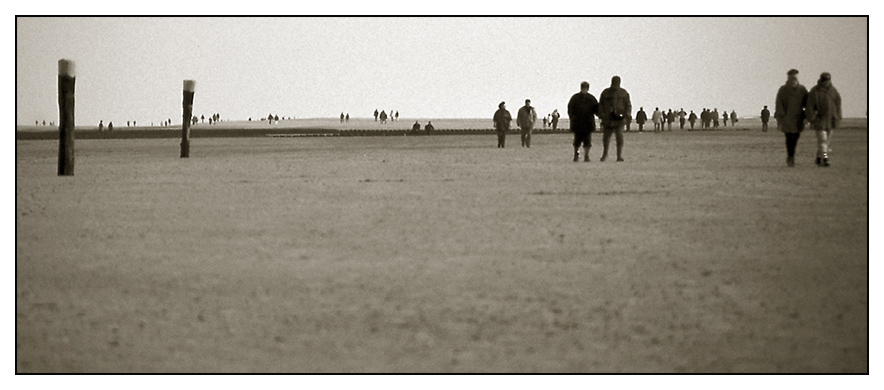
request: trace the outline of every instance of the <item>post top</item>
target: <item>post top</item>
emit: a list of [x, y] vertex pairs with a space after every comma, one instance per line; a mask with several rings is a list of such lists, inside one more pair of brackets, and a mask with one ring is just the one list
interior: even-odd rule
[[58, 75], [63, 76], [75, 77], [75, 64], [72, 60], [64, 59], [60, 59], [58, 62]]
[[189, 92], [194, 92], [195, 90], [195, 81], [193, 80], [184, 80], [183, 83], [183, 90]]

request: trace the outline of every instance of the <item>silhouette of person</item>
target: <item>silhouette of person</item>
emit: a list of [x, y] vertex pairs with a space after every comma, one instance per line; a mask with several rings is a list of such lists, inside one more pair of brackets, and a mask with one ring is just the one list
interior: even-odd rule
[[766, 104], [760, 114], [761, 119], [762, 123], [762, 130], [763, 132], [767, 132], [768, 128], [768, 124], [770, 117], [770, 112], [767, 105], [766, 107]]

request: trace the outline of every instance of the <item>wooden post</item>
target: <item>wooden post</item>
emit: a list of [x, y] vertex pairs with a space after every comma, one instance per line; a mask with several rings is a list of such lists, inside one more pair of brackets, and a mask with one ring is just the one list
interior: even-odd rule
[[73, 61], [62, 59], [58, 61], [58, 93], [59, 115], [59, 142], [58, 175], [63, 176], [74, 175], [74, 133], [75, 83], [75, 65]]
[[181, 158], [189, 158], [189, 145], [191, 121], [195, 86], [195, 81], [191, 80], [184, 80], [183, 85], [183, 120], [182, 125]]

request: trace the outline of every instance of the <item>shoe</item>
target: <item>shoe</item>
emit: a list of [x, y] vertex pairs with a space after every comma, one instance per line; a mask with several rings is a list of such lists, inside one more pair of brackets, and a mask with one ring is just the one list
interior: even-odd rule
[[579, 160], [579, 152], [575, 152], [574, 155], [573, 160], [574, 162], [578, 162]]
[[607, 156], [605, 155], [603, 155], [600, 159], [600, 161], [604, 162], [606, 160]]
[[621, 157], [618, 157], [617, 160], [617, 162], [622, 162], [626, 161]]
[[823, 160], [822, 158], [822, 162], [820, 166], [825, 167], [829, 167], [830, 165], [828, 161], [828, 158], [824, 158]]
[[794, 157], [787, 157], [787, 166], [792, 167], [794, 167]]
[[584, 156], [584, 162], [590, 162], [590, 159], [588, 153]]

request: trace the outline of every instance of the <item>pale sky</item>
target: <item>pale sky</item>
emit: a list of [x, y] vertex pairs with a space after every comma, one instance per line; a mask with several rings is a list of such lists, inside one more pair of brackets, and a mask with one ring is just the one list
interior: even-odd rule
[[565, 115], [568, 100], [584, 80], [591, 82], [590, 92], [597, 96], [615, 74], [622, 77], [622, 86], [630, 92], [634, 109], [670, 108], [736, 110], [739, 116], [757, 115], [764, 104], [773, 107], [775, 94], [790, 68], [798, 68], [800, 82], [810, 88], [825, 70], [842, 95], [844, 116], [864, 116], [868, 107], [868, 18], [792, 18], [619, 17], [607, 18], [241, 18], [215, 17], [193, 18], [16, 18], [16, 123], [30, 125], [36, 120], [57, 121], [57, 61], [63, 57], [77, 62], [76, 123], [80, 126], [112, 121], [118, 126], [130, 119], [144, 125], [170, 118], [180, 124], [182, 80], [196, 79], [194, 114], [220, 113], [223, 118], [237, 120], [265, 116], [334, 117], [344, 111], [355, 117], [369, 117], [374, 110], [398, 110], [404, 118], [490, 117], [503, 100], [513, 113], [529, 97], [541, 116], [557, 108]]

